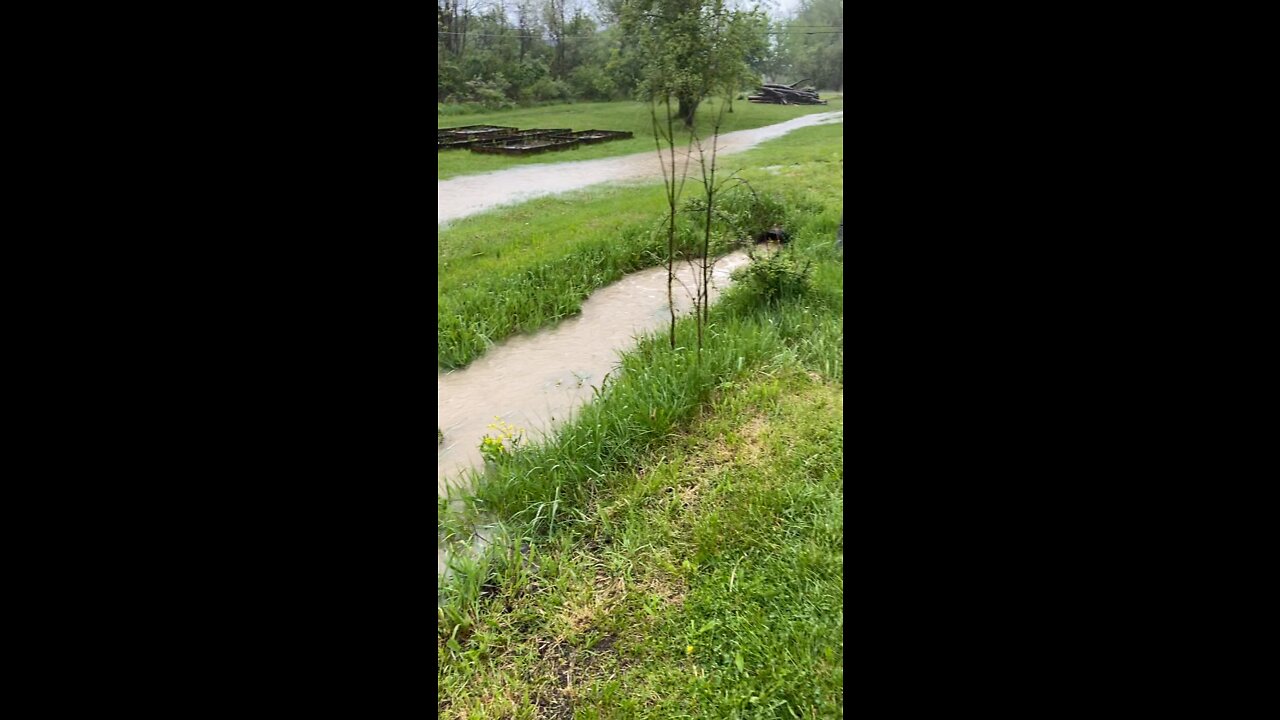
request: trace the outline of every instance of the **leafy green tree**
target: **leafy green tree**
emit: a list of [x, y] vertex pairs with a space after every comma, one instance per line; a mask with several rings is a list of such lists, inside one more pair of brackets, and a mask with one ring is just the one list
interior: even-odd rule
[[724, 0], [624, 0], [620, 12], [620, 24], [625, 34], [635, 38], [642, 69], [637, 89], [641, 99], [662, 102], [671, 97], [678, 101], [678, 117], [688, 127], [692, 127], [698, 105], [708, 95], [722, 93], [730, 95], [757, 78], [749, 60], [763, 55], [766, 49], [763, 31], [768, 21], [759, 10], [732, 9]]
[[646, 99], [675, 97], [683, 121], [690, 122], [699, 103], [707, 95], [724, 93], [731, 98], [752, 82], [753, 76], [767, 67], [769, 49], [764, 40], [765, 21], [762, 14], [732, 9], [726, 0], [438, 0], [437, 102], [475, 103], [487, 107], [500, 107], [516, 102], [583, 99], [604, 100], [636, 95]]

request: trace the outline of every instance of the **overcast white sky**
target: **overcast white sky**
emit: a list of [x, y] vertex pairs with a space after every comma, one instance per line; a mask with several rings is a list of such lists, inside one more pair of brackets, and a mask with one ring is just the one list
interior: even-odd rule
[[769, 0], [774, 6], [774, 10], [769, 14], [775, 17], [779, 17], [792, 13], [799, 4], [799, 0]]

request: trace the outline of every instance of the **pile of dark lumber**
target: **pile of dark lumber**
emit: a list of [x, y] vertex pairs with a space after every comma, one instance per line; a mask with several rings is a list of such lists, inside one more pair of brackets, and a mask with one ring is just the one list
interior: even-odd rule
[[820, 99], [814, 87], [807, 87], [800, 90], [799, 86], [806, 80], [801, 80], [790, 85], [772, 84], [764, 84], [759, 88], [758, 93], [747, 98], [750, 102], [789, 105], [826, 105], [828, 101]]

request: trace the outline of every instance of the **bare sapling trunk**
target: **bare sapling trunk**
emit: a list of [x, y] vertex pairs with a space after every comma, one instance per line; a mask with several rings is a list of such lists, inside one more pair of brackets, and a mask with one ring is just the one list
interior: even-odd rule
[[710, 153], [709, 158], [702, 143], [695, 130], [690, 134], [698, 150], [701, 173], [701, 183], [705, 200], [703, 237], [695, 291], [694, 306], [697, 334], [697, 353], [700, 362], [704, 341], [705, 329], [709, 322], [710, 286], [715, 262], [711, 256], [710, 245], [715, 219], [715, 204], [719, 189], [716, 184], [718, 137], [728, 102], [722, 102], [713, 122]]
[[[688, 158], [691, 153], [692, 137], [686, 152], [685, 172], [679, 177], [676, 173], [676, 159], [675, 120], [678, 114], [673, 112], [670, 95], [662, 102], [665, 112], [665, 133], [657, 112], [657, 102], [651, 102], [650, 109], [655, 144], [663, 175], [665, 195], [668, 210], [666, 219], [667, 239], [667, 288], [670, 317], [669, 338], [671, 349], [676, 349], [676, 307], [674, 301], [676, 241], [676, 227], [679, 200], [688, 168]], [[665, 154], [663, 144], [664, 140], [666, 145]]]
[[[667, 287], [670, 316], [669, 334], [671, 347], [674, 351], [676, 344], [676, 323], [673, 287], [674, 273], [675, 225], [677, 210], [675, 164], [675, 151], [672, 116], [669, 96], [663, 104], [665, 110], [666, 130], [664, 134], [657, 112], [657, 103], [653, 102], [650, 106], [654, 140], [664, 183], [664, 196], [667, 203], [667, 215], [665, 221], [667, 233]], [[663, 141], [666, 142], [669, 157], [664, 157]], [[668, 159], [671, 167], [668, 172]]]

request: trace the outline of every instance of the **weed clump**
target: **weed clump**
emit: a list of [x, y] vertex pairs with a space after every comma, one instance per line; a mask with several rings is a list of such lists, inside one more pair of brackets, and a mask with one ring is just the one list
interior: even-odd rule
[[741, 292], [765, 304], [775, 305], [785, 299], [800, 297], [808, 294], [812, 287], [812, 262], [807, 260], [802, 266], [792, 253], [779, 251], [771, 253], [753, 254], [751, 263], [734, 271], [732, 276]]
[[497, 418], [494, 423], [488, 424], [489, 428], [495, 431], [494, 435], [486, 434], [482, 439], [480, 450], [482, 456], [488, 461], [495, 463], [513, 454], [524, 438], [524, 430], [505, 422]]

